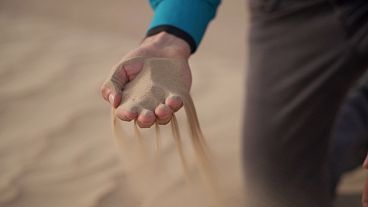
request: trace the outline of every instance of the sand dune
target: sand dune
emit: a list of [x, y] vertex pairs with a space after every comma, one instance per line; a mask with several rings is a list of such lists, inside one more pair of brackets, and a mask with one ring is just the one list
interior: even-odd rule
[[[99, 98], [98, 88], [111, 66], [117, 62], [121, 56], [138, 44], [142, 38], [152, 13], [145, 0], [114, 0], [103, 3], [97, 0], [85, 1], [4, 0], [0, 2], [0, 112], [0, 206], [12, 207], [75, 206], [81, 207], [100, 206], [208, 206], [209, 202], [200, 186], [190, 186], [186, 184], [175, 147], [169, 135], [164, 137], [164, 144], [161, 155], [152, 169], [163, 173], [153, 179], [151, 174], [138, 164], [135, 168], [128, 168], [124, 164], [124, 158], [113, 140], [110, 123], [110, 107]], [[242, 43], [245, 38], [245, 23], [244, 2], [240, 1], [225, 1], [220, 9], [217, 21], [212, 24], [199, 51], [191, 60], [194, 83], [192, 92], [203, 131], [214, 153], [220, 176], [229, 178], [222, 181], [222, 187], [228, 194], [233, 206], [241, 206], [240, 128], [243, 94], [243, 85], [245, 48]], [[360, 191], [364, 172], [356, 171], [342, 185], [341, 192], [351, 195]], [[152, 150], [154, 150], [153, 130], [142, 130], [148, 145], [152, 142]], [[179, 112], [178, 117], [180, 123], [185, 123], [183, 113]], [[125, 128], [129, 135], [131, 128], [128, 124]], [[223, 36], [233, 37], [224, 41]], [[232, 110], [225, 110], [229, 105]]]

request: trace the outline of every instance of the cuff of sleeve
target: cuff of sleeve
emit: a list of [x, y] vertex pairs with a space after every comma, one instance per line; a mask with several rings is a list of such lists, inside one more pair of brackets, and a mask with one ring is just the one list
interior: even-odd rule
[[191, 35], [190, 35], [184, 31], [176, 27], [168, 25], [161, 25], [153, 28], [152, 28], [147, 32], [146, 37], [152, 36], [159, 33], [164, 31], [177, 37], [182, 39], [187, 42], [190, 47], [192, 55], [196, 50], [197, 48], [197, 46], [194, 40]]
[[[167, 32], [180, 37], [187, 41], [192, 47], [192, 51], [193, 53], [200, 43], [207, 27], [209, 22], [213, 19], [216, 13], [217, 8], [218, 4], [210, 3], [212, 1], [200, 0], [182, 0], [176, 1], [173, 0], [169, 1], [162, 1], [155, 6], [154, 11], [155, 10], [152, 22], [151, 23], [148, 32], [150, 34], [152, 30], [159, 30], [156, 28], [163, 26], [172, 28], [168, 30], [162, 30]], [[176, 28], [174, 33], [172, 27]], [[191, 42], [189, 42], [193, 40], [194, 44]], [[180, 32], [180, 36], [178, 35]]]

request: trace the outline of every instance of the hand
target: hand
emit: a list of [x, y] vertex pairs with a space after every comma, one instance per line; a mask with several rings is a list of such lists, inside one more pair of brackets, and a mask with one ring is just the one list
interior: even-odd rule
[[146, 38], [139, 47], [125, 55], [119, 63], [113, 68], [111, 73], [102, 85], [100, 89], [102, 97], [112, 105], [112, 107], [116, 108], [117, 116], [124, 121], [137, 120], [138, 125], [143, 128], [152, 126], [156, 119], [159, 124], [165, 124], [170, 121], [173, 113], [181, 108], [183, 104], [181, 97], [175, 96], [166, 97], [164, 103], [157, 105], [154, 111], [149, 110], [139, 107], [120, 105], [122, 101], [122, 91], [125, 85], [136, 77], [143, 68], [143, 61], [125, 61], [137, 57], [152, 57], [167, 58], [184, 59], [186, 63], [181, 72], [183, 75], [183, 82], [188, 91], [190, 90], [192, 80], [188, 60], [191, 54], [189, 45], [183, 40], [165, 32], [158, 33], [159, 34]]
[[[368, 207], [368, 176], [365, 181], [364, 190], [363, 188], [362, 204], [363, 207]], [[368, 169], [368, 154], [363, 164], [363, 168], [366, 169]]]

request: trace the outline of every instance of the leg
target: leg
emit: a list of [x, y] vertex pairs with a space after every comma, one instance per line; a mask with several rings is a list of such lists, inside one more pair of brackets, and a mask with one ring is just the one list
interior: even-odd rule
[[279, 206], [286, 207], [293, 206], [304, 207], [319, 206], [327, 207], [331, 205], [328, 180], [327, 155], [330, 133], [337, 112], [349, 88], [364, 71], [367, 65], [356, 54], [350, 40], [345, 34], [345, 29], [335, 14], [334, 7], [327, 1], [322, 0], [314, 1], [285, 1], [255, 1], [251, 4], [250, 53], [247, 83], [244, 136], [244, 155], [245, 177], [249, 206]]
[[338, 183], [342, 174], [357, 167], [362, 165], [368, 148], [368, 75], [366, 75], [361, 86], [354, 91], [347, 99], [344, 103], [337, 118], [335, 128], [332, 134], [331, 147], [331, 152], [329, 157], [331, 181], [331, 191], [334, 195]]

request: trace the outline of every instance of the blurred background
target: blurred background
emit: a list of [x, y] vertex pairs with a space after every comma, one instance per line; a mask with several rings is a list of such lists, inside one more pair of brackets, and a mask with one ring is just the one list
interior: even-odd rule
[[[110, 115], [110, 107], [99, 97], [99, 87], [111, 68], [126, 53], [137, 46], [144, 36], [152, 14], [147, 0], [63, 0], [0, 0], [0, 194], [0, 206], [11, 207], [76, 206], [80, 207], [101, 206], [208, 206], [209, 200], [202, 191], [188, 187], [181, 173], [179, 159], [172, 143], [168, 141], [163, 150], [165, 154], [161, 159], [159, 173], [143, 174], [141, 168], [127, 169], [124, 164], [128, 162], [115, 143], [111, 130]], [[246, 47], [245, 43], [247, 26], [246, 6], [243, 0], [223, 1], [215, 21], [211, 23], [200, 49], [190, 60], [194, 79], [192, 93], [203, 131], [214, 154], [220, 175], [223, 179], [221, 184], [234, 206], [241, 206], [242, 201], [241, 184], [240, 145], [241, 120], [246, 59]], [[340, 186], [337, 206], [353, 207], [360, 206], [360, 194], [363, 182], [363, 172], [358, 170], [347, 175]], [[153, 136], [153, 129], [148, 129], [143, 132], [147, 140]], [[179, 114], [179, 122], [185, 122], [183, 114]]]

